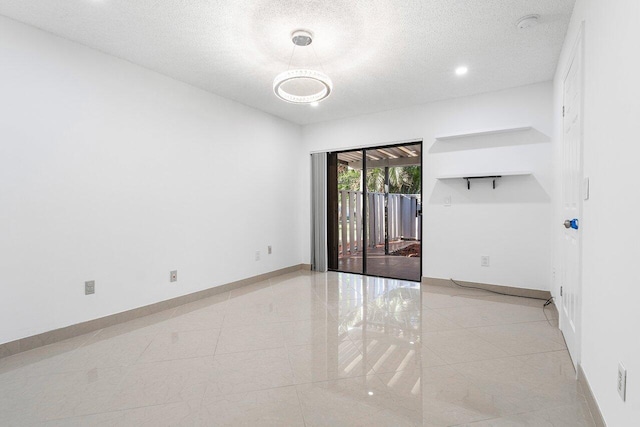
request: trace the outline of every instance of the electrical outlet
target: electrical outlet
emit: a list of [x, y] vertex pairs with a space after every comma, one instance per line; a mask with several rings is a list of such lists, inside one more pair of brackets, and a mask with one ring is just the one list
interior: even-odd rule
[[444, 206], [446, 207], [450, 207], [451, 205], [451, 196], [448, 196], [444, 198]]
[[271, 255], [272, 253], [272, 246], [268, 246], [268, 254]]
[[618, 370], [617, 389], [620, 396], [623, 401], [626, 401], [626, 382], [627, 372], [625, 367], [619, 362], [618, 366]]
[[255, 261], [259, 261], [260, 259], [260, 251], [256, 251], [255, 254]]
[[178, 275], [178, 271], [176, 270], [172, 271], [170, 271], [170, 282], [177, 282]]
[[489, 267], [490, 265], [490, 257], [488, 256], [481, 256], [481, 266], [484, 267]]
[[85, 281], [85, 295], [95, 294], [95, 281], [91, 280], [93, 281]]

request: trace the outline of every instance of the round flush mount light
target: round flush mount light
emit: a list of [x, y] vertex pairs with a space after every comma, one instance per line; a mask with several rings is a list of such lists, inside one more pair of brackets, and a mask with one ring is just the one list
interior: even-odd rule
[[538, 24], [539, 20], [539, 15], [528, 15], [519, 19], [516, 25], [518, 29], [523, 30], [534, 26]]
[[465, 66], [459, 66], [461, 67], [457, 67], [455, 71], [456, 75], [461, 76], [467, 74], [468, 70], [469, 69]]
[[[273, 82], [273, 91], [279, 98], [287, 102], [297, 104], [310, 104], [313, 106], [317, 106], [319, 102], [327, 98], [331, 93], [333, 89], [333, 84], [331, 80], [325, 73], [310, 69], [291, 69], [283, 72], [277, 75]], [[310, 45], [313, 40], [313, 36], [311, 32], [307, 30], [296, 30], [291, 35], [291, 39], [294, 46], [294, 53], [296, 47], [305, 47]]]

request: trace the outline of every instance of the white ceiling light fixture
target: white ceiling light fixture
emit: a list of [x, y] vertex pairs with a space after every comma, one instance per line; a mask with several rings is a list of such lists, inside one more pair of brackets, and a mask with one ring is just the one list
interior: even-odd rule
[[461, 76], [466, 75], [468, 72], [468, 68], [465, 66], [458, 66], [455, 71], [456, 75]]
[[[313, 106], [317, 106], [319, 102], [327, 98], [331, 93], [333, 89], [333, 84], [330, 78], [324, 72], [308, 69], [293, 69], [278, 74], [274, 80], [273, 85], [274, 93], [281, 99], [287, 102], [297, 104], [310, 104]], [[296, 47], [305, 47], [310, 45], [313, 41], [311, 32], [306, 30], [297, 30], [292, 33], [292, 41], [294, 45], [294, 53]], [[285, 86], [289, 83], [298, 83], [296, 82], [310, 83], [320, 89], [308, 94], [293, 93], [286, 90]]]
[[528, 15], [523, 17], [519, 19], [516, 25], [518, 29], [523, 30], [537, 25], [539, 21], [539, 15], [532, 14], [534, 15]]

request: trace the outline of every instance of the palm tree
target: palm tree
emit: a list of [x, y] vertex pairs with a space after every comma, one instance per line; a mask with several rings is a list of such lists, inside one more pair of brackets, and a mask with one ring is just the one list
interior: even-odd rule
[[346, 165], [338, 164], [338, 190], [340, 191], [344, 190], [349, 191], [359, 191], [361, 184], [361, 171], [354, 169], [349, 169]]
[[[421, 186], [421, 175], [419, 166], [403, 166], [398, 167], [389, 167], [389, 192], [397, 194], [416, 194], [420, 192]], [[367, 170], [367, 187], [368, 191], [377, 192], [384, 192], [384, 178], [385, 180], [384, 168], [372, 168]]]

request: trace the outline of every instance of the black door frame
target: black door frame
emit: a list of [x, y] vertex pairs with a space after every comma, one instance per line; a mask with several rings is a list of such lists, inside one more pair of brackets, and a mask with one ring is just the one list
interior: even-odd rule
[[[370, 146], [353, 149], [347, 149], [327, 152], [327, 232], [328, 254], [328, 270], [332, 271], [399, 280], [407, 280], [394, 277], [370, 274], [365, 274], [367, 261], [367, 231], [368, 221], [366, 213], [368, 212], [367, 200], [366, 171], [367, 166], [366, 151], [371, 150], [391, 148], [410, 145], [420, 145], [420, 168], [421, 176], [420, 195], [421, 207], [419, 212], [420, 218], [419, 236], [420, 242], [419, 284], [423, 276], [423, 214], [424, 207], [423, 188], [424, 178], [423, 157], [423, 140], [411, 141], [381, 145]], [[337, 178], [338, 154], [358, 151], [362, 152], [363, 172], [363, 213], [363, 253], [362, 272], [343, 271], [338, 269], [338, 262], [339, 256], [337, 248], [338, 236], [338, 199]]]

